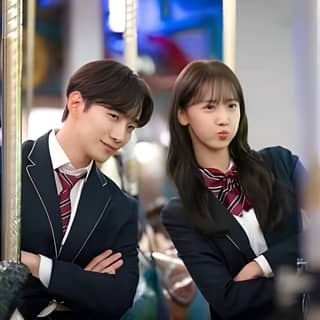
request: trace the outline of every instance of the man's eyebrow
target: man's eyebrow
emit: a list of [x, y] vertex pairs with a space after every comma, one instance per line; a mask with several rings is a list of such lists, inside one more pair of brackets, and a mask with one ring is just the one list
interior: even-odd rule
[[139, 119], [135, 118], [136, 119], [132, 119], [132, 123], [136, 125], [137, 127], [139, 124]]

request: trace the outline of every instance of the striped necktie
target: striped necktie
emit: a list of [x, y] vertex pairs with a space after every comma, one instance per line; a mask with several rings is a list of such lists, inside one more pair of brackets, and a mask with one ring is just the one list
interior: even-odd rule
[[71, 208], [70, 193], [72, 188], [76, 183], [80, 179], [84, 178], [85, 174], [82, 175], [77, 177], [77, 176], [66, 174], [57, 169], [56, 171], [58, 175], [62, 188], [62, 189], [59, 195], [59, 204], [62, 222], [63, 235], [64, 235], [67, 229], [69, 222], [71, 214]]
[[204, 180], [204, 182], [207, 187], [225, 207], [228, 211], [237, 216], [241, 216], [243, 210], [248, 211], [253, 208], [253, 207], [248, 197], [242, 190], [239, 181], [237, 168], [234, 164], [229, 171], [225, 173], [213, 168], [205, 168], [207, 169], [200, 168], [200, 171]]

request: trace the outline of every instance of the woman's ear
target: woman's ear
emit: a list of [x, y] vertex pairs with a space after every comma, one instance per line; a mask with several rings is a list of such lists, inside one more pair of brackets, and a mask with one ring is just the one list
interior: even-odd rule
[[183, 126], [187, 126], [189, 123], [188, 116], [186, 112], [186, 110], [180, 108], [179, 110], [178, 108], [178, 115], [177, 113], [179, 123]]
[[67, 106], [70, 114], [73, 115], [78, 114], [78, 113], [83, 111], [84, 110], [84, 106], [85, 104], [81, 94], [79, 91], [74, 91], [69, 94], [67, 102]]

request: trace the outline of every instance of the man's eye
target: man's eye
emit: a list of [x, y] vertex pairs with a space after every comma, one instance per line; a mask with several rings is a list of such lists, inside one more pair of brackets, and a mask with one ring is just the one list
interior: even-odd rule
[[137, 125], [135, 124], [129, 124], [128, 127], [129, 130], [135, 130], [137, 127]]
[[118, 120], [118, 115], [117, 114], [109, 113], [109, 115], [111, 118], [116, 120], [117, 118]]

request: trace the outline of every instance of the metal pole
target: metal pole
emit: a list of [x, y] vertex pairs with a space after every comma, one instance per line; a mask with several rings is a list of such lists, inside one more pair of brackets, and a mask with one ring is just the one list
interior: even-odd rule
[[36, 0], [28, 0], [27, 5], [27, 21], [26, 26], [27, 30], [26, 39], [26, 103], [23, 114], [24, 119], [23, 132], [23, 137], [27, 137], [28, 133], [28, 122], [29, 116], [33, 106], [34, 94], [34, 62], [35, 40], [36, 6]]
[[223, 0], [223, 59], [226, 64], [233, 70], [235, 70], [236, 64], [236, 7], [236, 0]]
[[19, 261], [20, 253], [20, 217], [21, 183], [21, 80], [22, 58], [22, 0], [2, 0], [2, 44], [3, 88], [3, 150], [2, 181], [2, 205], [1, 218], [2, 234], [1, 249], [2, 259], [8, 260]]
[[[138, 56], [137, 43], [137, 35], [136, 12], [136, 0], [126, 0], [125, 11], [125, 29], [123, 37], [124, 37], [124, 57], [126, 65], [135, 71], [137, 70], [137, 60]], [[132, 137], [128, 144], [124, 148], [122, 153], [124, 170], [123, 180], [124, 184], [124, 189], [132, 195], [137, 197], [138, 193], [138, 164], [135, 155], [134, 147], [136, 143], [136, 136], [134, 132]]]
[[125, 62], [130, 69], [137, 70], [137, 37], [136, 14], [136, 0], [126, 0], [125, 13], [125, 20], [126, 18], [124, 37], [124, 54]]

